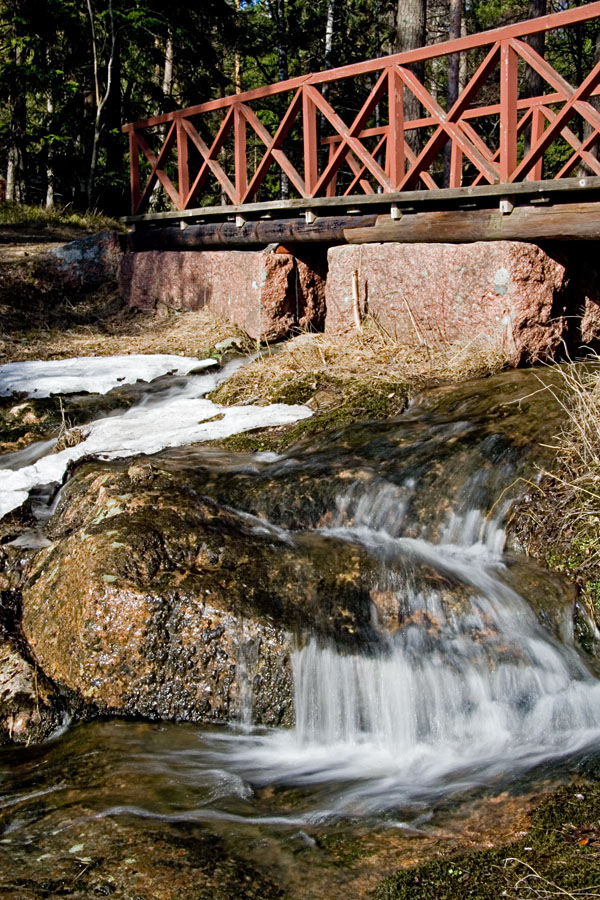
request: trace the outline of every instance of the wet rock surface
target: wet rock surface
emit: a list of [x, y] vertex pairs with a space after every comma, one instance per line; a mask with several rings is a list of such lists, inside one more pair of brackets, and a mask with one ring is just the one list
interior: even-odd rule
[[284, 896], [284, 892], [263, 872], [259, 872], [251, 863], [233, 855], [220, 838], [200, 825], [141, 820], [133, 816], [116, 818], [94, 818], [85, 807], [74, 810], [79, 816], [78, 824], [66, 826], [61, 816], [54, 814], [47, 817], [49, 827], [58, 826], [44, 843], [44, 851], [39, 860], [31, 860], [27, 851], [20, 853], [9, 842], [0, 847], [0, 894], [12, 900], [43, 900], [58, 896], [81, 900], [99, 897], [113, 897], [122, 900], [230, 900], [273, 900]]
[[34, 744], [46, 740], [65, 722], [67, 707], [65, 699], [33, 660], [20, 631], [21, 599], [20, 588], [27, 563], [27, 553], [16, 547], [0, 547], [0, 745], [11, 744]]
[[37, 555], [32, 573], [23, 589], [23, 632], [37, 661], [47, 675], [104, 711], [192, 721], [228, 720], [242, 715], [247, 705], [255, 721], [276, 724], [292, 720], [291, 676], [288, 655], [295, 635], [309, 630], [349, 645], [372, 637], [368, 586], [369, 558], [356, 547], [332, 538], [300, 536], [292, 541], [260, 521], [221, 507], [151, 464], [131, 464], [127, 470], [113, 471], [98, 464], [84, 464], [67, 485], [49, 531], [55, 543]]
[[22, 649], [13, 641], [0, 638], [0, 745], [9, 744], [23, 744], [28, 745], [46, 740], [64, 723], [66, 715], [66, 703], [58, 691], [33, 662], [25, 657]]

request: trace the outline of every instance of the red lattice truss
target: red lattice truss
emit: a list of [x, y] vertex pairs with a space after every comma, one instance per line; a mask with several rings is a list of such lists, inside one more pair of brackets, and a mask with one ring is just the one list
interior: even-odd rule
[[[301, 198], [399, 192], [421, 188], [436, 192], [440, 187], [440, 156], [450, 144], [447, 186], [455, 188], [468, 184], [496, 184], [543, 179], [545, 154], [556, 141], [562, 142], [561, 166], [553, 178], [563, 178], [580, 168], [600, 176], [600, 163], [594, 150], [600, 138], [600, 113], [589, 99], [600, 92], [600, 62], [578, 86], [571, 85], [523, 39], [532, 34], [553, 30], [600, 17], [600, 2], [450, 42], [293, 79], [124, 126], [130, 140], [132, 213], [142, 212], [159, 183], [177, 211], [201, 206], [211, 178], [217, 180], [224, 202], [238, 206], [253, 202], [271, 167], [279, 167]], [[487, 54], [448, 112], [407, 66], [452, 54], [479, 50]], [[363, 79], [367, 75], [375, 83], [350, 125], [328, 103], [323, 87], [345, 79]], [[528, 66], [542, 77], [547, 93], [533, 97], [519, 97], [519, 66]], [[260, 104], [280, 94], [288, 104], [276, 127], [270, 130], [259, 120]], [[195, 124], [218, 111], [222, 118], [211, 142], [204, 141]], [[412, 94], [425, 112], [421, 118], [405, 121], [405, 101]], [[299, 169], [292, 161], [286, 147], [292, 133], [302, 152]], [[493, 104], [476, 105], [483, 89], [497, 99]], [[495, 123], [484, 140], [477, 125], [486, 120]], [[376, 108], [386, 124], [370, 128]], [[248, 144], [252, 134], [254, 160], [250, 165]], [[343, 185], [339, 187], [341, 167], [347, 169]], [[155, 153], [150, 144], [159, 141], [161, 147]], [[579, 137], [570, 126], [576, 120]]]

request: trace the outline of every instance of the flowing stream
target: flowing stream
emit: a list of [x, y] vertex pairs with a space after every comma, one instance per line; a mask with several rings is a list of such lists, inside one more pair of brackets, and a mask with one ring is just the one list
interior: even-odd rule
[[[352, 827], [357, 835], [398, 834], [405, 840], [426, 840], [452, 832], [450, 805], [461, 822], [473, 815], [472, 804], [489, 795], [526, 793], [545, 782], [567, 777], [593, 755], [600, 738], [600, 686], [592, 661], [579, 652], [573, 637], [573, 598], [568, 586], [506, 547], [505, 525], [511, 502], [545, 459], [543, 445], [560, 429], [560, 408], [531, 373], [510, 373], [479, 383], [430, 393], [395, 422], [363, 423], [320, 438], [284, 457], [227, 454], [197, 446], [160, 453], [161, 464], [180, 474], [204, 471], [207, 494], [254, 517], [292, 542], [308, 532], [315, 542], [332, 535], [365, 548], [374, 562], [373, 629], [380, 638], [351, 653], [308, 634], [299, 634], [292, 658], [296, 728], [258, 729], [251, 721], [252, 698], [248, 696], [239, 721], [226, 728], [98, 721], [72, 729], [43, 747], [0, 753], [0, 846], [10, 851], [15, 864], [36, 871], [63, 858], [116, 860], [117, 851], [98, 823], [119, 821], [123, 828], [198, 826], [220, 836], [231, 852], [276, 877], [296, 897], [338, 896], [331, 884], [348, 884], [348, 874], [323, 880], [324, 835]], [[316, 874], [310, 886], [298, 887], [307, 861]], [[495, 830], [484, 812], [485, 828]]]

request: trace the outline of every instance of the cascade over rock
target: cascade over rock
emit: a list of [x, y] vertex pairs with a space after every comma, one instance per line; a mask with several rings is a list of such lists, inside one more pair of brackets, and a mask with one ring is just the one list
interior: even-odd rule
[[23, 590], [23, 631], [41, 668], [55, 681], [104, 711], [192, 721], [221, 720], [250, 716], [254, 721], [274, 724], [292, 721], [292, 680], [289, 657], [295, 634], [307, 630], [348, 646], [373, 637], [368, 581], [371, 566], [367, 552], [334, 537], [305, 535], [293, 540], [264, 521], [217, 505], [151, 464], [134, 463], [123, 472], [88, 462], [69, 482], [50, 530], [56, 542], [37, 556], [33, 572]]

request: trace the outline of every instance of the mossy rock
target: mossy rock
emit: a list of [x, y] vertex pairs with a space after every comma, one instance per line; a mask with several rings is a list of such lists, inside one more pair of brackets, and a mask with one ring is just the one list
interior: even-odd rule
[[514, 843], [490, 850], [476, 851], [434, 860], [413, 868], [400, 871], [385, 879], [375, 891], [375, 900], [499, 900], [502, 896], [530, 900], [543, 896], [584, 896], [600, 884], [600, 783], [592, 783], [565, 786], [546, 798], [533, 813], [530, 831]]
[[[298, 380], [286, 380], [275, 384], [268, 397], [269, 403], [306, 404], [314, 410], [313, 416], [292, 425], [235, 435], [219, 443], [226, 449], [239, 452], [282, 451], [327, 432], [341, 429], [358, 420], [376, 420], [392, 418], [401, 414], [406, 407], [411, 390], [406, 384], [395, 382], [373, 382], [361, 379], [345, 380], [330, 377], [302, 375]], [[209, 396], [216, 402], [222, 402], [223, 398], [218, 391]]]
[[106, 713], [192, 721], [231, 721], [250, 703], [253, 721], [274, 725], [293, 721], [290, 651], [306, 631], [351, 649], [377, 639], [371, 624], [369, 581], [372, 564], [365, 550], [341, 540], [319, 535], [298, 535], [292, 542], [262, 522], [225, 508], [194, 490], [183, 476], [178, 478], [150, 463], [133, 462], [127, 469], [88, 462], [79, 468], [68, 483], [49, 531], [55, 544], [39, 552], [23, 592], [22, 630], [41, 668], [51, 679]]

